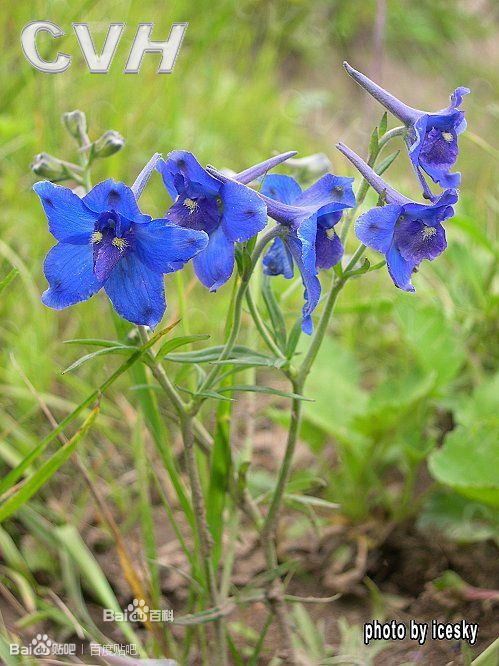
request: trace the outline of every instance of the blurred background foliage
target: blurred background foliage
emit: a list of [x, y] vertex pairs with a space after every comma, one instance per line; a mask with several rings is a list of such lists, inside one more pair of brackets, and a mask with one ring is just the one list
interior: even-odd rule
[[[76, 357], [74, 346], [61, 344], [66, 338], [113, 337], [108, 305], [101, 296], [58, 314], [41, 305], [43, 257], [53, 242], [31, 186], [35, 179], [28, 168], [34, 154], [43, 150], [74, 161], [74, 146], [60, 122], [62, 112], [78, 108], [86, 112], [92, 139], [112, 127], [128, 140], [124, 150], [93, 168], [95, 181], [112, 176], [130, 183], [153, 152], [182, 148], [194, 151], [200, 161], [239, 170], [276, 152], [295, 149], [303, 156], [317, 152], [327, 153], [335, 173], [354, 175], [333, 146], [340, 139], [365, 155], [371, 130], [382, 114], [345, 75], [340, 63], [346, 58], [410, 104], [430, 111], [445, 107], [453, 88], [463, 84], [473, 90], [464, 102], [470, 131], [461, 138], [462, 191], [456, 217], [446, 225], [449, 249], [437, 262], [423, 264], [415, 277], [416, 295], [397, 292], [384, 270], [350, 281], [340, 299], [331, 329], [307, 389], [316, 402], [308, 404], [302, 437], [317, 455], [313, 472], [326, 480], [325, 499], [339, 501], [345, 518], [360, 522], [377, 513], [397, 520], [416, 516], [423, 528], [436, 527], [452, 538], [469, 541], [497, 536], [498, 478], [497, 366], [498, 334], [497, 258], [499, 77], [497, 36], [498, 4], [490, 0], [378, 0], [285, 0], [149, 1], [97, 0], [28, 0], [10, 4], [0, 13], [0, 225], [0, 280], [14, 266], [20, 274], [0, 296], [0, 466], [3, 472], [20, 460], [50, 429], [19, 373], [20, 366], [55, 413], [61, 418], [110, 373], [115, 361], [88, 364], [74, 373], [60, 374]], [[60, 537], [43, 526], [70, 523], [83, 530], [87, 493], [67, 467], [24, 510], [21, 519], [31, 538], [24, 550], [31, 571], [46, 570], [49, 581], [61, 565], [43, 556], [46, 547], [58, 552]], [[88, 457], [129, 528], [138, 517], [136, 510], [127, 515], [135, 483], [123, 481], [129, 467], [130, 430], [123, 420], [123, 400], [137, 402], [120, 381], [81, 454]], [[192, 284], [190, 267], [186, 277], [167, 277], [168, 318], [181, 312], [184, 332], [210, 334], [215, 345], [221, 340], [231, 288], [228, 284], [215, 296]], [[154, 22], [154, 38], [165, 38], [173, 21], [190, 22], [173, 75], [157, 76], [157, 56], [146, 55], [139, 75], [122, 74], [138, 22]], [[22, 26], [34, 19], [50, 19], [66, 31], [66, 37], [53, 41], [40, 37], [40, 51], [48, 56], [59, 50], [73, 55], [72, 67], [60, 75], [41, 74], [24, 60], [19, 39]], [[101, 47], [110, 21], [128, 23], [108, 75], [92, 75], [87, 70], [70, 24], [74, 21], [90, 23], [96, 46]], [[301, 283], [276, 279], [273, 284], [288, 321], [295, 321], [301, 297]], [[403, 151], [388, 173], [392, 183], [409, 196], [418, 197], [418, 187]], [[143, 197], [143, 209], [154, 216], [163, 213], [169, 203], [156, 177]], [[253, 492], [265, 490], [271, 482], [269, 472], [255, 470]], [[267, 414], [277, 423], [285, 423], [284, 412], [270, 401]], [[346, 250], [356, 247], [352, 237]]]

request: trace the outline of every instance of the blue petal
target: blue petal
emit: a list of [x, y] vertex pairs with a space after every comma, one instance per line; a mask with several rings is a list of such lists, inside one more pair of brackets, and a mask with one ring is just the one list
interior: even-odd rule
[[192, 154], [186, 151], [173, 151], [169, 153], [166, 161], [163, 160], [158, 163], [158, 170], [162, 174], [165, 185], [173, 199], [179, 194], [178, 190], [174, 181], [176, 174], [181, 174], [187, 182], [195, 183], [200, 186], [205, 195], [216, 196], [220, 188], [220, 182], [209, 174], [199, 163]]
[[152, 271], [141, 262], [134, 253], [130, 252], [119, 261], [104, 286], [106, 292], [118, 314], [125, 319], [137, 325], [146, 325], [153, 328], [159, 323], [163, 316], [166, 307], [163, 282], [163, 276], [159, 273]]
[[463, 97], [471, 92], [469, 88], [465, 87], [457, 87], [451, 95], [450, 100], [451, 98], [451, 103], [449, 107], [441, 112], [442, 113], [449, 112], [453, 111], [461, 105]]
[[317, 219], [315, 214], [301, 223], [296, 231], [297, 236], [301, 244], [301, 256], [304, 267], [306, 271], [312, 274], [316, 274], [316, 252], [315, 248], [317, 232]]
[[356, 203], [355, 195], [353, 189], [354, 178], [350, 177], [344, 177], [336, 176], [332, 174], [328, 174], [327, 176], [330, 192], [331, 204], [327, 204], [320, 212], [322, 214], [348, 208], [354, 207]]
[[193, 262], [196, 275], [202, 283], [212, 291], [216, 291], [220, 287], [228, 281], [232, 274], [234, 266], [234, 243], [227, 238], [221, 225], [210, 235], [207, 247], [194, 257]]
[[334, 211], [334, 212], [323, 214], [318, 215], [317, 219], [318, 227], [322, 227], [324, 229], [332, 229], [341, 219], [343, 211]]
[[114, 210], [127, 219], [139, 223], [147, 222], [152, 218], [142, 214], [139, 208], [135, 197], [131, 189], [122, 182], [116, 182], [112, 179], [108, 179], [95, 186], [83, 199], [86, 206], [97, 213], [101, 213]]
[[197, 231], [180, 227], [162, 219], [158, 219], [143, 225], [135, 226], [135, 251], [139, 259], [151, 270], [161, 273], [167, 273], [177, 270], [207, 246], [208, 240], [207, 234], [202, 231]]
[[308, 335], [311, 335], [313, 331], [313, 324], [311, 315], [317, 306], [320, 298], [321, 290], [320, 282], [315, 273], [315, 265], [313, 273], [305, 269], [302, 258], [302, 244], [296, 237], [290, 234], [287, 239], [287, 244], [299, 269], [304, 287], [304, 298], [305, 302], [302, 311], [302, 331]]
[[[182, 189], [178, 180], [176, 181], [175, 177], [178, 173], [174, 168], [173, 170], [172, 165], [167, 163], [164, 159], [160, 159], [156, 165], [156, 169], [161, 175], [165, 186], [172, 200], [174, 202]], [[183, 177], [181, 182], [183, 187], [184, 182]]]
[[376, 207], [368, 211], [359, 217], [355, 223], [355, 232], [359, 240], [367, 246], [380, 252], [386, 254], [392, 242], [395, 225], [402, 211], [402, 207], [395, 204], [390, 204], [382, 207]]
[[405, 260], [401, 255], [393, 242], [386, 255], [387, 265], [389, 273], [395, 285], [399, 288], [406, 291], [414, 292], [415, 290], [411, 282], [411, 276], [413, 271], [417, 264]]
[[102, 285], [95, 276], [93, 270], [93, 259], [92, 248], [90, 244], [78, 245], [59, 243], [50, 250], [46, 257], [44, 264], [44, 271], [49, 287], [42, 296], [43, 303], [49, 307], [56, 309], [61, 309], [88, 299], [100, 289]]
[[[419, 171], [420, 166], [431, 179], [442, 187], [451, 188], [457, 187], [460, 183], [460, 173], [449, 173], [458, 156], [457, 136], [467, 126], [462, 112], [456, 111], [448, 112], [444, 110], [439, 114], [425, 114], [419, 118], [412, 128], [409, 147], [409, 156], [413, 166], [422, 184], [425, 194], [432, 196], [427, 184]], [[453, 139], [450, 143], [445, 141], [442, 136], [443, 131], [453, 135]]]
[[272, 174], [265, 178], [260, 192], [272, 199], [288, 204], [292, 204], [302, 192], [301, 188], [294, 178], [286, 175], [276, 174]]
[[245, 186], [234, 182], [229, 182], [221, 185], [220, 194], [223, 203], [222, 226], [227, 238], [234, 242], [239, 242], [248, 240], [254, 236], [266, 226], [267, 222], [266, 206], [257, 193]]
[[336, 233], [331, 237], [329, 237], [325, 229], [321, 227], [318, 227], [316, 241], [316, 268], [328, 269], [337, 264], [341, 259], [343, 255], [343, 246], [339, 237]]
[[354, 179], [334, 176], [333, 174], [326, 174], [310, 187], [304, 191], [294, 202], [295, 205], [300, 206], [313, 207], [314, 210], [318, 210], [325, 206], [332, 204], [343, 204], [336, 210], [355, 205], [355, 200], [351, 185]]
[[81, 198], [76, 195], [68, 188], [53, 184], [48, 181], [42, 181], [35, 184], [33, 188], [41, 200], [49, 225], [49, 230], [58, 241], [77, 245], [88, 244], [98, 215], [87, 207]]
[[410, 135], [410, 139], [409, 156], [414, 167], [415, 168], [419, 165], [419, 155], [426, 132], [428, 120], [428, 114], [424, 114], [417, 119], [417, 121], [411, 126]]
[[430, 224], [435, 224], [443, 221], [453, 216], [454, 212], [453, 205], [458, 201], [458, 193], [453, 189], [447, 189], [430, 205], [426, 205], [415, 202], [404, 205], [402, 210], [403, 214], [415, 219], [423, 220]]
[[263, 267], [263, 272], [267, 275], [271, 276], [282, 275], [289, 280], [294, 275], [293, 260], [290, 252], [282, 240], [283, 239], [276, 237], [271, 246], [264, 256], [262, 261]]

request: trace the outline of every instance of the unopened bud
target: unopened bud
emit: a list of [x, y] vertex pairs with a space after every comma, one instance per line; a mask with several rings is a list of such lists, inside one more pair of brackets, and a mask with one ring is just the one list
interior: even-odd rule
[[67, 170], [63, 163], [52, 155], [45, 153], [40, 153], [35, 156], [31, 166], [32, 171], [36, 174], [51, 181], [63, 180], [67, 175]]
[[78, 110], [70, 112], [63, 113], [63, 121], [68, 131], [76, 140], [80, 141], [87, 134], [87, 123], [85, 114]]
[[98, 139], [93, 144], [93, 153], [95, 157], [104, 158], [112, 155], [122, 149], [125, 144], [125, 140], [120, 133], [114, 130], [108, 130]]

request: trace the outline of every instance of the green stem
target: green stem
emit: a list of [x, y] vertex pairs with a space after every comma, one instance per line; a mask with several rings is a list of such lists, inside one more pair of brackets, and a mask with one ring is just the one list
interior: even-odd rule
[[[272, 570], [277, 565], [276, 544], [276, 530], [279, 513], [286, 486], [289, 479], [293, 457], [300, 430], [302, 417], [302, 399], [293, 399], [292, 412], [286, 448], [267, 515], [264, 521], [261, 533], [262, 544], [264, 549], [267, 567]], [[308, 350], [296, 374], [291, 378], [292, 382], [293, 392], [301, 396], [309, 373], [325, 336], [337, 298], [349, 278], [347, 274], [362, 256], [366, 248], [361, 244], [350, 260], [341, 277], [333, 276], [323, 310]], [[286, 646], [290, 663], [297, 663], [292, 646], [290, 621], [286, 609], [281, 581], [275, 580], [269, 593], [269, 600], [277, 617]], [[370, 185], [363, 179], [357, 194], [355, 207], [345, 221], [340, 239], [345, 242], [355, 212], [363, 202]], [[393, 138], [401, 135], [406, 131], [405, 127], [398, 127], [386, 133], [379, 141], [377, 148], [369, 157], [369, 164], [373, 166], [383, 147]]]
[[[303, 400], [296, 398], [292, 401], [291, 421], [288, 433], [287, 444], [283, 460], [281, 464], [276, 486], [271, 501], [262, 529], [261, 534], [263, 544], [265, 551], [268, 566], [274, 569], [277, 564], [274, 543], [274, 536], [277, 519], [281, 501], [289, 475], [293, 456], [301, 424], [302, 408]], [[293, 381], [293, 393], [302, 394], [302, 386], [298, 381]]]
[[[220, 355], [217, 361], [222, 361], [229, 358], [237, 339], [240, 329], [243, 304], [251, 276], [256, 265], [267, 244], [280, 233], [279, 225], [276, 225], [260, 238], [255, 247], [251, 256], [250, 264], [244, 271], [241, 277], [241, 281], [235, 298], [234, 307], [233, 320], [230, 334]], [[214, 365], [197, 392], [200, 393], [210, 388], [220, 370], [220, 365]], [[201, 396], [193, 400], [192, 410], [192, 414], [196, 414], [204, 401], [204, 397]]]
[[[330, 289], [320, 318], [307, 353], [300, 366], [298, 373], [298, 389], [302, 391], [311, 368], [314, 362], [323, 340], [338, 296], [340, 292], [347, 280], [347, 278], [340, 279], [335, 277], [332, 280]], [[299, 392], [295, 388], [295, 392]]]
[[273, 353], [279, 358], [284, 359], [286, 358], [271, 336], [266, 328], [262, 318], [252, 297], [251, 290], [248, 289], [246, 293], [246, 300], [250, 314], [261, 337], [272, 353]]
[[[193, 417], [188, 412], [187, 405], [181, 398], [161, 365], [153, 362], [148, 364], [154, 376], [167, 395], [173, 406], [179, 419], [185, 455], [185, 461], [190, 483], [197, 538], [200, 545], [202, 562], [211, 605], [216, 606], [218, 602], [218, 595], [215, 576], [212, 563], [212, 542], [206, 519], [206, 510], [194, 448], [194, 430]], [[227, 664], [226, 636], [222, 618], [216, 621], [216, 626], [218, 643], [217, 647], [218, 661], [223, 666]], [[147, 331], [144, 326], [138, 326], [139, 334], [144, 345], [149, 338]]]
[[[206, 509], [195, 455], [192, 416], [183, 413], [180, 417], [182, 437], [184, 446], [186, 464], [191, 488], [192, 500], [196, 522], [196, 527], [201, 548], [201, 554], [211, 605], [216, 607], [218, 603], [218, 595], [212, 557], [212, 540], [206, 519]], [[222, 617], [215, 621], [217, 636], [217, 643], [216, 650], [218, 657], [218, 662], [224, 666], [227, 664], [226, 635]]]

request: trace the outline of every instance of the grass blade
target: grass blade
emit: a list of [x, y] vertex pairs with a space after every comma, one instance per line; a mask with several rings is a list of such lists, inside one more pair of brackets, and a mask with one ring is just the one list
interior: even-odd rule
[[92, 425], [100, 410], [100, 405], [97, 405], [91, 412], [81, 427], [66, 444], [57, 450], [37, 471], [32, 474], [18, 490], [0, 505], [0, 523], [4, 520], [30, 499], [56, 472], [68, 459], [72, 455], [80, 441], [86, 434]]

